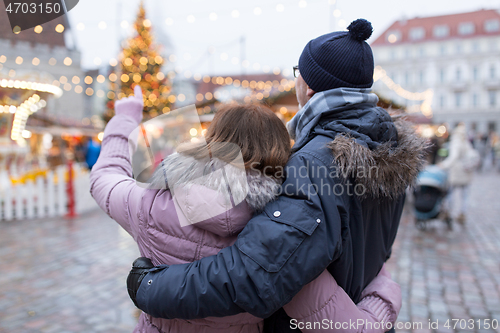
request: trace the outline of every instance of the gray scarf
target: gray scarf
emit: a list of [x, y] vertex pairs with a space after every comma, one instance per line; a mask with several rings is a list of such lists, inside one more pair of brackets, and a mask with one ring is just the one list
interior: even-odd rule
[[294, 140], [296, 146], [301, 146], [308, 137], [310, 132], [316, 127], [323, 113], [332, 113], [346, 109], [356, 104], [365, 103], [371, 103], [375, 106], [378, 101], [378, 96], [370, 92], [371, 88], [361, 89], [363, 88], [336, 88], [314, 94], [303, 108], [299, 110], [295, 116], [288, 122], [286, 126], [290, 136]]

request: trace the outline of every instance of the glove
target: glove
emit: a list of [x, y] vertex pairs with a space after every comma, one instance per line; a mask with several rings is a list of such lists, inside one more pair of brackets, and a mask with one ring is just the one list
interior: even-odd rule
[[137, 291], [139, 288], [144, 277], [149, 273], [150, 269], [154, 267], [154, 266], [150, 259], [145, 257], [140, 257], [134, 261], [132, 265], [132, 268], [127, 278], [127, 289], [130, 297], [134, 303], [135, 306], [138, 307], [136, 300]]
[[138, 124], [142, 121], [144, 104], [143, 99], [142, 90], [140, 86], [136, 85], [134, 88], [134, 96], [129, 97], [121, 99], [115, 102], [115, 115], [125, 115], [130, 117], [134, 119]]

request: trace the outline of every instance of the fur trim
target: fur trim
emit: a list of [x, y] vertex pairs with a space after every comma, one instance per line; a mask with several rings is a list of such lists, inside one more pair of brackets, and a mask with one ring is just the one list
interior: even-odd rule
[[226, 202], [232, 201], [238, 203], [245, 200], [251, 209], [257, 212], [262, 211], [267, 203], [274, 200], [278, 196], [280, 189], [281, 181], [263, 174], [257, 171], [250, 170], [245, 172], [244, 168], [225, 163], [217, 159], [196, 160], [192, 157], [176, 153], [168, 156], [156, 170], [150, 180], [148, 188], [153, 189], [169, 189], [175, 196], [175, 187], [179, 185], [188, 186], [194, 184], [200, 185], [216, 191], [225, 196]]
[[248, 193], [246, 199], [247, 204], [256, 212], [260, 212], [263, 211], [266, 204], [276, 199], [280, 193], [281, 181], [275, 178], [267, 176], [263, 174], [258, 171], [247, 171]]
[[424, 164], [428, 144], [425, 139], [417, 135], [411, 124], [398, 117], [392, 117], [398, 133], [398, 145], [393, 148], [393, 142], [387, 142], [372, 150], [355, 142], [354, 138], [341, 133], [327, 146], [332, 150], [336, 163], [340, 170], [340, 174], [346, 178], [350, 177], [354, 179], [355, 183], [363, 185], [366, 190], [366, 194], [376, 198], [381, 197], [394, 198], [404, 193], [407, 187], [413, 185]]

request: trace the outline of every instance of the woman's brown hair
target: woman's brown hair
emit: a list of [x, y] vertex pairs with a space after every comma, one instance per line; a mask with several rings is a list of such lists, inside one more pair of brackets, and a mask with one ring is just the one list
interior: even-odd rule
[[[269, 176], [275, 176], [281, 173], [289, 158], [291, 147], [289, 135], [282, 121], [267, 106], [252, 104], [229, 104], [221, 107], [216, 113], [212, 122], [208, 128], [205, 137], [207, 145], [195, 147], [191, 146], [178, 151], [199, 158], [207, 157], [207, 152], [212, 157], [216, 157], [227, 162], [233, 161], [241, 150], [245, 169], [257, 170]], [[228, 149], [224, 143], [236, 145], [239, 149], [236, 153], [234, 149]]]

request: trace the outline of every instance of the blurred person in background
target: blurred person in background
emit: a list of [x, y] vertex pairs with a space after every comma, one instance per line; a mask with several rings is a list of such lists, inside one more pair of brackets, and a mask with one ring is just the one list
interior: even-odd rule
[[75, 141], [74, 148], [75, 160], [77, 163], [81, 163], [85, 162], [86, 152], [87, 148], [86, 147], [86, 141], [83, 139], [79, 139]]
[[90, 138], [87, 144], [87, 147], [85, 157], [85, 161], [89, 169], [90, 171], [96, 162], [99, 156], [101, 150], [101, 146], [100, 145], [94, 138]]
[[485, 167], [487, 162], [488, 152], [488, 146], [487, 142], [488, 140], [488, 136], [484, 133], [479, 133], [476, 138], [475, 144], [473, 148], [475, 148], [479, 155], [479, 164], [477, 170], [480, 171], [485, 171]]
[[435, 164], [436, 164], [438, 156], [438, 152], [440, 148], [440, 144], [438, 138], [435, 136], [433, 136], [429, 141], [428, 160], [429, 163], [434, 165]]
[[449, 145], [449, 154], [447, 158], [438, 165], [448, 171], [450, 190], [448, 197], [448, 203], [450, 207], [449, 211], [451, 212], [452, 208], [457, 209], [455, 204], [458, 200], [459, 204], [458, 209], [459, 213], [457, 220], [460, 224], [464, 225], [466, 220], [466, 204], [468, 193], [468, 188], [473, 176], [474, 170], [480, 165], [480, 155], [472, 146], [467, 137], [465, 125], [461, 123], [454, 130], [451, 135]]
[[488, 136], [487, 145], [487, 159], [489, 163], [489, 167], [493, 170], [495, 169], [496, 163], [496, 159], [495, 146], [498, 139], [496, 132], [492, 131], [490, 131]]
[[493, 133], [491, 142], [493, 158], [493, 165], [496, 170], [500, 172], [500, 135], [496, 133]]

